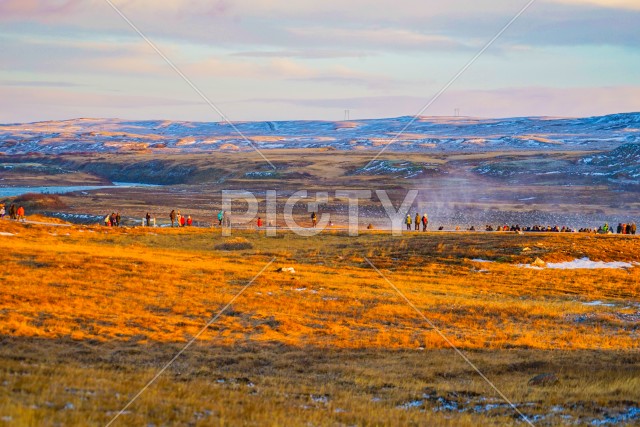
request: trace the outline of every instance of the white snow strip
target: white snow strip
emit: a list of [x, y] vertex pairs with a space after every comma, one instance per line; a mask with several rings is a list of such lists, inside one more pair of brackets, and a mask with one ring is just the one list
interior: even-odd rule
[[545, 267], [552, 269], [617, 269], [632, 268], [636, 263], [624, 262], [616, 261], [612, 262], [592, 261], [588, 258], [577, 259], [572, 261], [556, 263], [547, 263]]
[[556, 263], [546, 263], [544, 267], [540, 266], [534, 266], [530, 264], [517, 264], [518, 267], [540, 270], [547, 268], [548, 269], [575, 270], [573, 269], [625, 269], [640, 265], [640, 262], [626, 262], [616, 261], [612, 262], [596, 261], [592, 261], [587, 257], [580, 259], [576, 259], [571, 261]]
[[597, 301], [587, 302], [583, 303], [583, 305], [590, 306], [597, 306], [614, 307], [615, 305], [616, 304], [606, 303], [601, 302], [603, 301], [595, 300]]

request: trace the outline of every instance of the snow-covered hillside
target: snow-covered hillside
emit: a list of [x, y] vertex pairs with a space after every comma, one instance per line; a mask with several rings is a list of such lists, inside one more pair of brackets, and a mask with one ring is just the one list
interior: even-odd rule
[[110, 119], [81, 119], [21, 124], [0, 125], [0, 152], [8, 155], [33, 153], [54, 154], [90, 152], [131, 152], [140, 151], [163, 152], [252, 151], [251, 143], [263, 150], [287, 148], [332, 148], [340, 150], [378, 150], [395, 139], [399, 132], [404, 131], [388, 149], [394, 151], [440, 152], [445, 151], [557, 150], [612, 150], [624, 144], [640, 142], [640, 113], [626, 113], [590, 118], [562, 118], [534, 117], [503, 119], [481, 119], [462, 117], [422, 117], [412, 122], [412, 117], [334, 122], [320, 121], [248, 122], [226, 123], [212, 122], [134, 121]]

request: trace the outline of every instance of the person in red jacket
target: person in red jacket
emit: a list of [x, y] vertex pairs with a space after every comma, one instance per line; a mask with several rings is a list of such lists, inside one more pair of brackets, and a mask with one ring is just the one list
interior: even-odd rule
[[187, 218], [186, 222], [187, 226], [192, 226], [193, 221], [192, 220], [191, 216], [189, 215]]
[[25, 210], [23, 206], [20, 206], [17, 210], [17, 219], [24, 222], [25, 220]]
[[262, 217], [258, 217], [257, 222], [257, 227], [260, 228], [263, 226], [263, 222], [261, 218]]
[[183, 227], [184, 227], [186, 222], [186, 218], [184, 216], [180, 216], [179, 218], [180, 222], [180, 226]]

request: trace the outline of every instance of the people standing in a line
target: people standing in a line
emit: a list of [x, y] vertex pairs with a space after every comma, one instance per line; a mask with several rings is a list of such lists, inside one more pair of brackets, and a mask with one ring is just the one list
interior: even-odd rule
[[105, 226], [109, 226], [111, 225], [110, 218], [111, 218], [109, 214], [107, 214], [104, 219], [104, 224]]
[[189, 215], [187, 216], [186, 225], [188, 226], [192, 226], [193, 221], [192, 220], [191, 216]]
[[415, 231], [419, 231], [420, 227], [420, 217], [418, 213], [416, 211], [415, 220], [414, 218], [415, 227]]
[[179, 213], [178, 215], [179, 217], [180, 227], [184, 227], [186, 224], [186, 219], [185, 217], [180, 215]]
[[181, 211], [177, 211], [176, 216], [177, 226], [180, 227], [183, 225], [182, 222], [182, 216], [180, 212]]
[[116, 219], [116, 226], [119, 227], [120, 225], [121, 219], [121, 217], [118, 211], [116, 214], [115, 221]]
[[311, 214], [312, 226], [315, 228], [317, 225], [317, 216], [316, 212], [314, 212]]
[[411, 227], [412, 221], [411, 216], [408, 212], [405, 220], [407, 231], [411, 231]]
[[112, 212], [111, 216], [110, 217], [110, 222], [112, 227], [116, 227], [117, 225], [117, 216], [115, 212]]
[[421, 231], [426, 232], [428, 224], [428, 217], [426, 213], [422, 216], [422, 222], [423, 230]]
[[635, 235], [637, 230], [637, 227], [635, 222], [630, 224], [630, 234]]
[[171, 222], [171, 226], [173, 229], [176, 218], [176, 214], [175, 210], [172, 210], [169, 215]]
[[17, 210], [17, 219], [20, 221], [24, 222], [26, 221], [25, 214], [25, 210], [23, 206], [19, 206]]
[[145, 217], [146, 221], [146, 226], [149, 227], [150, 227], [151, 217], [150, 213], [148, 212], [147, 212]]
[[225, 212], [222, 210], [221, 209], [218, 213], [217, 217], [219, 222], [219, 226], [222, 226], [223, 221]]
[[9, 210], [9, 215], [11, 220], [15, 220], [16, 218], [16, 209], [15, 204], [11, 204]]

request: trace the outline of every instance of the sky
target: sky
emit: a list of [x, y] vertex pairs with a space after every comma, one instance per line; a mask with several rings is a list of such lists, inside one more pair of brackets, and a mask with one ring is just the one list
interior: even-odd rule
[[[347, 109], [351, 119], [414, 116], [430, 103], [423, 116], [448, 116], [456, 114], [478, 117], [551, 116], [573, 117], [640, 111], [640, 0], [537, 0], [433, 102], [429, 103], [473, 57], [527, 4], [529, 0], [299, 0], [0, 0], [0, 123], [70, 119], [79, 117], [208, 121], [285, 120], [303, 119], [343, 120]], [[186, 81], [110, 6], [109, 1], [192, 83]]]

